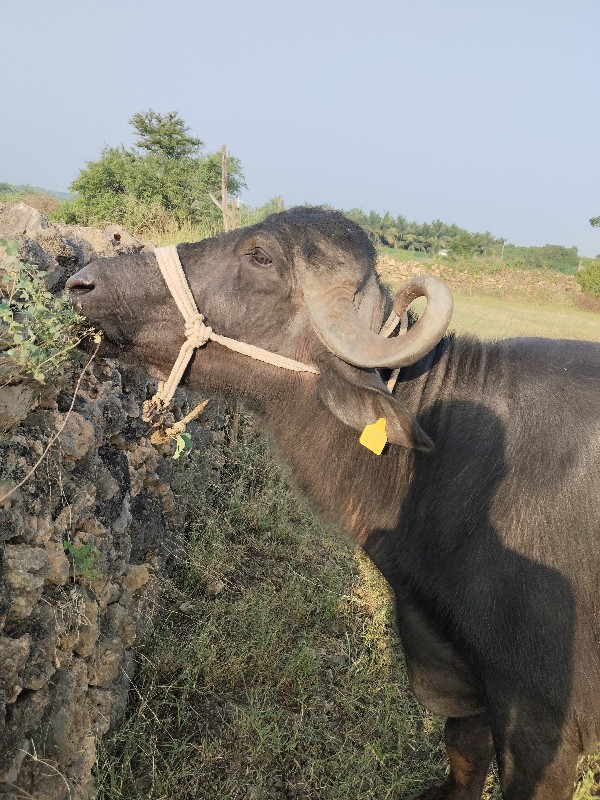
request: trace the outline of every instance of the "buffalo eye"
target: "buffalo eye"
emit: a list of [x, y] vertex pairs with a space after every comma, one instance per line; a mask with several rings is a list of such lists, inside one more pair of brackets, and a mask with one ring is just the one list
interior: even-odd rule
[[264, 267], [268, 266], [272, 263], [272, 259], [259, 247], [254, 247], [248, 254], [250, 258], [254, 265]]

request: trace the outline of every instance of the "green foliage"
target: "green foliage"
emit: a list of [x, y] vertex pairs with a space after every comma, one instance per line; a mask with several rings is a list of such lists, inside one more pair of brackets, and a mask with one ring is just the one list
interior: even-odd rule
[[595, 297], [600, 298], [600, 259], [595, 259], [588, 262], [586, 266], [579, 270], [576, 275], [578, 281], [583, 291]]
[[[76, 198], [63, 204], [54, 217], [71, 224], [102, 225], [116, 222], [139, 234], [155, 231], [165, 232], [180, 225], [204, 225], [208, 222], [220, 222], [221, 215], [210, 199], [209, 193], [219, 196], [221, 187], [221, 154], [193, 155], [203, 146], [201, 141], [188, 135], [184, 122], [173, 112], [163, 116], [152, 111], [134, 114], [130, 121], [139, 133], [138, 147], [143, 151], [122, 147], [105, 147], [99, 160], [88, 163], [69, 187], [78, 194]], [[240, 162], [231, 155], [228, 159], [228, 193], [235, 197], [245, 185]]]
[[[160, 246], [185, 242], [193, 242], [218, 235], [223, 230], [221, 218], [205, 217], [201, 223], [195, 224], [188, 220], [175, 226], [170, 226], [162, 230], [156, 228], [149, 230], [149, 236], [156, 246]], [[254, 207], [243, 204], [237, 209], [237, 220], [239, 226], [249, 226], [262, 221], [270, 214], [285, 210], [284, 200], [278, 196], [273, 198], [261, 207]]]
[[596, 217], [594, 217], [590, 219], [590, 223], [591, 225], [596, 227], [600, 227], [600, 216]]
[[44, 272], [20, 262], [17, 257], [18, 247], [0, 238], [0, 385], [31, 379], [43, 384], [46, 380], [57, 375], [70, 353], [89, 331], [85, 329], [83, 320], [67, 300], [53, 295], [47, 290], [43, 280]]
[[514, 269], [549, 269], [572, 275], [576, 273], [580, 260], [576, 247], [569, 248], [558, 245], [545, 245], [541, 247], [519, 247], [509, 244], [487, 232], [473, 233], [454, 225], [449, 225], [438, 220], [428, 223], [409, 222], [402, 216], [394, 218], [387, 212], [382, 216], [373, 210], [366, 215], [361, 209], [354, 209], [345, 213], [363, 228], [377, 247], [387, 247], [410, 253], [413, 258], [427, 253], [433, 257], [446, 254], [456, 261], [460, 259], [490, 259]]
[[255, 224], [262, 221], [268, 216], [274, 213], [278, 213], [285, 210], [285, 204], [282, 196], [276, 196], [263, 205], [258, 207], [242, 206], [239, 211], [240, 224], [244, 226]]
[[139, 137], [136, 146], [151, 153], [175, 159], [192, 156], [203, 147], [203, 143], [199, 138], [191, 137], [188, 133], [189, 129], [176, 112], [168, 112], [165, 116], [150, 110], [133, 114], [129, 121], [138, 133]]
[[87, 580], [93, 580], [101, 576], [101, 572], [94, 568], [96, 559], [100, 554], [99, 550], [93, 545], [88, 543], [77, 546], [66, 539], [63, 543], [64, 550], [72, 556], [74, 570], [77, 575]]
[[428, 223], [411, 222], [401, 215], [395, 218], [387, 212], [382, 216], [373, 210], [366, 214], [360, 209], [353, 209], [345, 213], [348, 217], [362, 226], [376, 246], [385, 246], [414, 253], [428, 253], [437, 256], [440, 250], [448, 249], [455, 256], [485, 255], [489, 253], [494, 245], [498, 245], [500, 240], [495, 239], [488, 232], [473, 234], [455, 225], [449, 225], [438, 220]]
[[545, 245], [541, 247], [520, 247], [508, 244], [505, 246], [504, 259], [509, 267], [520, 269], [548, 269], [571, 275], [576, 274], [580, 261], [580, 257], [576, 247], [569, 248], [558, 245]]
[[447, 246], [449, 254], [455, 257], [466, 257], [481, 256], [485, 255], [486, 249], [485, 234], [473, 234], [466, 231], [460, 231], [454, 238], [450, 239]]
[[24, 185], [18, 186], [6, 183], [0, 183], [0, 204], [9, 205], [20, 203], [24, 203], [36, 209], [47, 216], [56, 213], [62, 202], [69, 198], [69, 194], [52, 192], [41, 188], [28, 186]]

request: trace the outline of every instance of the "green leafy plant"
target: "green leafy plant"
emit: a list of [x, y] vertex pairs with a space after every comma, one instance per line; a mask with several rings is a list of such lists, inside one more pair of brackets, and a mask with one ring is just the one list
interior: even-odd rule
[[95, 567], [96, 558], [100, 555], [100, 551], [92, 544], [88, 543], [77, 546], [66, 539], [63, 543], [64, 550], [72, 556], [73, 565], [76, 574], [87, 580], [93, 580], [100, 577], [101, 573]]
[[174, 459], [178, 459], [182, 456], [188, 454], [193, 448], [192, 436], [186, 432], [178, 434], [175, 438], [176, 445], [176, 449], [172, 457]]
[[584, 267], [578, 271], [576, 277], [581, 287], [584, 292], [600, 299], [600, 260], [596, 259], [591, 261]]
[[70, 353], [90, 331], [85, 327], [85, 323], [66, 299], [55, 295], [48, 291], [44, 282], [44, 272], [19, 261], [17, 244], [0, 238], [0, 385], [31, 379], [42, 384], [58, 373]]

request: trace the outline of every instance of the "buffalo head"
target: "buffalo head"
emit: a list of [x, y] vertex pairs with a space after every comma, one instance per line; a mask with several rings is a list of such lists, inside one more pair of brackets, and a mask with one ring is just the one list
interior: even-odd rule
[[[376, 368], [392, 368], [417, 362], [442, 338], [448, 324], [452, 305], [448, 289], [429, 277], [424, 287], [413, 282], [398, 294], [393, 307], [399, 315], [416, 296], [427, 293], [429, 305], [419, 320], [403, 338], [385, 338], [378, 335], [393, 305], [375, 273], [375, 250], [364, 232], [341, 214], [318, 208], [298, 208], [268, 217], [264, 222], [197, 243], [178, 245], [179, 257], [200, 313], [216, 333], [316, 366], [320, 375], [294, 374], [231, 352], [212, 341], [196, 355], [186, 377], [190, 385], [239, 394], [260, 410], [269, 398], [285, 403], [285, 391], [311, 390], [344, 423], [358, 430], [382, 416], [386, 417], [389, 442], [420, 449], [430, 449], [431, 442], [405, 407], [389, 393]], [[163, 379], [168, 375], [184, 339], [184, 321], [164, 281], [153, 253], [95, 260], [66, 283], [73, 299], [92, 323], [103, 329], [109, 342], [141, 361], [152, 375]]]

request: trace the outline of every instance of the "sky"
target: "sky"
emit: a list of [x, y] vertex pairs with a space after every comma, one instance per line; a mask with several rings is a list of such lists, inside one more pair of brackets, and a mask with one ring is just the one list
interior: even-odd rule
[[224, 144], [241, 161], [248, 187], [241, 199], [254, 206], [281, 195], [287, 206], [305, 202], [391, 213], [422, 223], [438, 219], [475, 231], [486, 231], [520, 245], [559, 244], [578, 247], [584, 257], [600, 254], [600, 229], [590, 227], [589, 218], [600, 214], [600, 4], [597, 0], [355, 0], [161, 0], [0, 0], [1, 51], [4, 66], [0, 86], [0, 181], [65, 191], [87, 162], [99, 159], [103, 146], [134, 146], [135, 134], [127, 120], [137, 111], [177, 112], [210, 152]]

